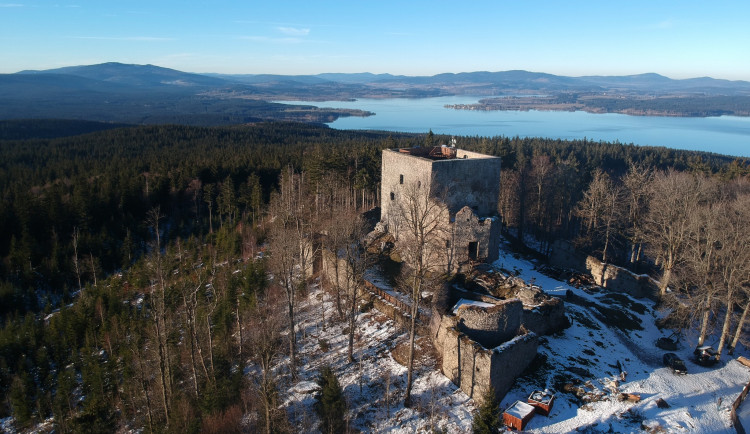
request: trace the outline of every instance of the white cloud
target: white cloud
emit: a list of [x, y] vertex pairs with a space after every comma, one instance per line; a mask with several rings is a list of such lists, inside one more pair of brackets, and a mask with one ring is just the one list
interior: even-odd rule
[[282, 33], [286, 35], [293, 36], [306, 36], [310, 33], [310, 29], [308, 28], [283, 27], [277, 27], [277, 30]]

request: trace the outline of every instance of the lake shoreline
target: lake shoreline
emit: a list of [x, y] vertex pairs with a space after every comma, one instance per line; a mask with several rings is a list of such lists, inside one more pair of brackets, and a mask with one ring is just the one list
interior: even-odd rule
[[[375, 114], [367, 117], [341, 117], [327, 124], [333, 128], [347, 130], [371, 130], [410, 133], [425, 133], [429, 131], [444, 135], [494, 137], [498, 136], [515, 137], [543, 137], [570, 140], [583, 139], [646, 146], [659, 146], [677, 149], [702, 151], [746, 158], [750, 157], [750, 118], [734, 116], [696, 117], [638, 116], [616, 113], [591, 113], [583, 111], [565, 111], [517, 110], [513, 111], [455, 110], [445, 108], [446, 105], [476, 104], [486, 96], [453, 96], [413, 99], [396, 98], [388, 99], [360, 99], [353, 101], [338, 101], [304, 102], [303, 104], [329, 108], [358, 109]], [[273, 101], [286, 104], [301, 104], [296, 101]]]

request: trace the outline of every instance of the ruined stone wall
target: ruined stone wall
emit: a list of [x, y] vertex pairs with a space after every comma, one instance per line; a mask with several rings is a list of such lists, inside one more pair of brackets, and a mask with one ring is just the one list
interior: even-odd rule
[[637, 298], [646, 298], [657, 299], [659, 292], [658, 283], [647, 275], [637, 275], [623, 268], [610, 264], [604, 263], [589, 255], [586, 259], [586, 267], [597, 284], [601, 286], [617, 292], [623, 292]]
[[597, 284], [616, 292], [626, 293], [637, 298], [658, 298], [658, 282], [646, 275], [637, 275], [621, 267], [604, 263], [592, 256], [586, 256], [576, 252], [571, 243], [563, 241], [557, 241], [553, 246], [552, 254], [550, 256], [550, 263], [555, 266], [589, 273]]
[[491, 385], [494, 389], [497, 397], [500, 401], [510, 389], [516, 378], [535, 357], [538, 345], [537, 335], [531, 332], [517, 337], [497, 347], [490, 349], [483, 347], [455, 328], [446, 330], [443, 342], [443, 361], [442, 372], [455, 384], [470, 397], [474, 399], [481, 404], [481, 399], [486, 390]]
[[[398, 307], [364, 289], [362, 292], [362, 299], [373, 303], [374, 308], [388, 317], [393, 320], [397, 327], [403, 330], [409, 330], [411, 323], [409, 312], [405, 312]], [[429, 320], [426, 325], [421, 318], [417, 321], [416, 328], [416, 333], [420, 336], [428, 336], [430, 333], [430, 327]]]
[[433, 310], [430, 325], [430, 335], [438, 354], [443, 354], [444, 350], [444, 343], [449, 330], [454, 329], [457, 324], [458, 318], [454, 316], [437, 314]]
[[[492, 218], [479, 218], [473, 210], [469, 207], [465, 205], [456, 215], [454, 221], [453, 238], [452, 242], [454, 254], [453, 262], [458, 265], [469, 262], [471, 256], [477, 256], [473, 259], [487, 260], [485, 261], [492, 262], [498, 259], [499, 253], [500, 221]], [[470, 253], [470, 248], [476, 250]], [[473, 246], [471, 243], [477, 243]]]
[[565, 313], [564, 301], [556, 297], [551, 297], [538, 305], [534, 306], [524, 306], [522, 320], [523, 326], [528, 330], [540, 335], [546, 335], [555, 333], [568, 327], [570, 323]]
[[492, 216], [497, 214], [500, 182], [501, 158], [457, 149], [457, 159], [433, 161], [433, 187], [436, 193], [445, 192], [445, 201], [453, 215], [465, 206], [469, 206], [480, 216]]
[[459, 318], [456, 329], [486, 348], [491, 348], [499, 345], [513, 338], [516, 334], [520, 326], [523, 312], [523, 306], [520, 300], [515, 299], [501, 301], [493, 307], [480, 307], [468, 305], [460, 307], [457, 315]]
[[495, 389], [496, 396], [500, 401], [512, 387], [517, 377], [522, 373], [537, 354], [538, 342], [538, 338], [535, 333], [530, 332], [524, 335], [521, 335], [493, 350], [489, 360], [490, 365], [488, 369], [480, 369], [480, 374], [489, 370], [489, 382], [482, 381], [479, 385], [478, 390], [480, 399], [477, 400], [481, 403], [481, 397], [486, 391], [482, 386], [490, 383]]
[[[322, 258], [322, 270], [323, 276], [331, 285], [335, 285], [338, 281], [339, 288], [346, 288], [348, 275], [347, 270], [348, 265], [345, 259], [339, 258], [331, 251], [328, 249], [322, 248], [319, 253]], [[338, 276], [336, 270], [336, 264], [338, 264]]]

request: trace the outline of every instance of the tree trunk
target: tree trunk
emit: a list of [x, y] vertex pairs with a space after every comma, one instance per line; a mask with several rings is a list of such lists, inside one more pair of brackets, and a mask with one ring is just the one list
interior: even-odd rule
[[609, 244], [610, 234], [610, 224], [607, 224], [606, 230], [605, 233], [605, 242], [602, 255], [602, 262], [605, 263], [607, 262], [607, 252]]
[[[289, 327], [290, 327], [289, 337], [291, 370], [292, 377], [296, 380], [297, 377], [296, 368], [297, 363], [296, 358], [296, 328], [295, 323], [294, 300], [294, 288], [287, 288], [288, 302]], [[291, 276], [289, 276], [290, 280]]]
[[349, 315], [349, 329], [348, 352], [348, 359], [350, 363], [354, 361], [353, 352], [354, 337], [357, 300], [357, 288], [355, 284], [351, 298], [350, 310]]
[[159, 325], [157, 321], [154, 322], [158, 341], [157, 345], [158, 349], [159, 365], [160, 379], [162, 388], [161, 393], [162, 401], [167, 421], [170, 419], [170, 411], [167, 396], [167, 386], [168, 382], [167, 378], [166, 367], [167, 363], [165, 359], [164, 349], [161, 340], [161, 334]]
[[750, 298], [748, 301], [744, 309], [740, 319], [733, 339], [729, 347], [728, 351], [730, 355], [732, 355], [742, 333], [747, 316], [750, 309]]
[[[151, 407], [151, 402], [150, 398], [143, 368], [143, 357], [139, 349], [137, 357], [139, 365], [140, 375], [140, 380], [143, 392], [146, 400], [147, 410], [147, 414], [149, 425], [149, 431], [153, 433], [153, 419]], [[135, 354], [135, 351], [132, 352]]]
[[413, 370], [414, 360], [416, 321], [416, 316], [414, 313], [414, 309], [412, 309], [412, 316], [410, 326], [409, 349], [408, 363], [407, 382], [404, 403], [404, 407], [411, 407], [411, 392], [413, 381]]
[[94, 285], [96, 288], [97, 284], [97, 280], [95, 264], [92, 253], [90, 252], [89, 254], [90, 264], [92, 275], [94, 281]]
[[418, 311], [419, 296], [420, 292], [418, 288], [422, 287], [415, 276], [413, 295], [412, 293], [412, 302], [410, 328], [409, 345], [409, 351], [407, 371], [407, 382], [404, 403], [405, 408], [411, 406], [411, 392], [413, 381], [414, 355], [416, 330], [416, 322]]
[[185, 318], [189, 333], [190, 347], [191, 367], [193, 378], [193, 385], [195, 396], [197, 399], [199, 395], [199, 388], [197, 380], [197, 372], [195, 356], [195, 330], [192, 324], [194, 316], [194, 310], [189, 307], [186, 295], [183, 293], [183, 300], [185, 312]]
[[243, 332], [241, 319], [240, 306], [240, 296], [238, 292], [236, 299], [236, 324], [238, 336], [238, 354], [241, 365], [243, 362]]
[[340, 269], [339, 262], [336, 250], [339, 246], [334, 246], [333, 259], [334, 274], [335, 282], [334, 281], [336, 307], [339, 320], [343, 319], [344, 315], [341, 300], [340, 275]]
[[698, 346], [702, 346], [704, 344], [707, 333], [709, 318], [710, 320], [711, 302], [711, 296], [707, 294], [706, 300], [706, 304], [704, 307], [704, 311], [702, 317], [699, 337], [698, 342]]
[[724, 346], [728, 337], [730, 333], [730, 329], [734, 303], [734, 290], [730, 289], [727, 293], [726, 306], [726, 312], [723, 325], [722, 330], [721, 336], [716, 350], [720, 357]]
[[665, 262], [665, 266], [661, 280], [659, 284], [660, 292], [660, 296], [663, 297], [666, 295], [666, 291], [668, 287], [671, 277], [672, 270]]
[[79, 232], [77, 226], [74, 230], [72, 237], [72, 243], [74, 252], [73, 261], [78, 284], [79, 292], [82, 291], [81, 276], [79, 262], [77, 246], [78, 246]]
[[273, 394], [270, 389], [270, 385], [271, 383], [268, 378], [270, 366], [270, 359], [262, 362], [263, 373], [261, 386], [265, 417], [266, 434], [271, 434], [272, 430], [271, 408], [273, 404], [272, 399]]
[[215, 373], [213, 357], [213, 343], [211, 325], [210, 321], [210, 317], [212, 310], [206, 312], [206, 322], [208, 338], [209, 363], [211, 370], [211, 376], [215, 381]]

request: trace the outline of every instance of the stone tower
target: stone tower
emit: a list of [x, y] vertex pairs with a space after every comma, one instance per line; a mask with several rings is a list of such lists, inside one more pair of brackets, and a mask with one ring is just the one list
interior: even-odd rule
[[444, 262], [447, 272], [458, 271], [462, 265], [473, 261], [497, 259], [500, 223], [496, 218], [500, 183], [500, 158], [446, 146], [434, 147], [420, 147], [401, 149], [387, 149], [382, 151], [381, 196], [381, 221], [385, 230], [393, 235], [397, 242], [399, 237], [398, 222], [399, 207], [406, 198], [406, 192], [417, 192], [442, 203], [444, 212], [445, 249], [434, 253], [434, 260]]

